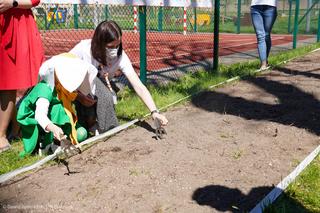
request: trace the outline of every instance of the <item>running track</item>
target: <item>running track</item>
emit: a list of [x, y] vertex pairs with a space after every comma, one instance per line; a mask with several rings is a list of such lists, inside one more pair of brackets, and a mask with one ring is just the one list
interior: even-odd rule
[[[208, 59], [213, 57], [213, 33], [200, 33], [184, 35], [176, 33], [147, 32], [147, 71], [153, 71], [185, 64], [189, 64]], [[68, 51], [81, 40], [91, 38], [93, 34], [92, 30], [61, 30], [57, 31], [45, 31], [41, 32], [47, 58], [60, 53]], [[254, 34], [220, 34], [220, 41], [219, 56], [223, 56], [247, 51], [256, 49], [256, 38]], [[135, 68], [138, 72], [140, 66], [139, 47], [139, 33], [136, 34], [132, 32], [123, 32], [123, 42], [124, 48]], [[292, 35], [272, 35], [272, 41], [273, 45], [280, 45], [292, 42]], [[310, 38], [310, 36], [299, 36], [299, 40]]]

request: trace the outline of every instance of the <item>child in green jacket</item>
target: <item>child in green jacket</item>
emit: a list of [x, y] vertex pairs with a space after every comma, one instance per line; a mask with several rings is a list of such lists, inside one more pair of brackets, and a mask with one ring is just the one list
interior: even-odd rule
[[72, 103], [80, 92], [84, 95], [94, 95], [95, 91], [95, 83], [97, 72], [96, 68], [92, 65], [80, 59], [74, 55], [69, 53], [65, 53], [53, 57], [42, 64], [39, 75], [42, 80], [38, 83], [24, 99], [19, 108], [17, 116], [17, 120], [21, 126], [24, 151], [20, 153], [22, 157], [33, 152], [38, 145], [38, 141], [41, 141], [40, 149], [49, 145], [53, 142], [53, 138], [60, 140], [66, 136], [70, 139], [73, 144], [77, 144], [78, 142], [76, 127], [77, 119], [76, 113]]

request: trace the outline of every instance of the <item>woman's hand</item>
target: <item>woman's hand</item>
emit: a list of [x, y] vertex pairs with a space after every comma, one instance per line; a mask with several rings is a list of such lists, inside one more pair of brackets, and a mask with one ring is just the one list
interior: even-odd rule
[[152, 113], [152, 118], [154, 119], [158, 119], [160, 121], [161, 125], [161, 126], [165, 126], [169, 123], [168, 122], [167, 118], [163, 115], [157, 112], [153, 112], [155, 113]]
[[77, 100], [83, 105], [86, 107], [90, 107], [94, 105], [97, 101], [90, 97], [84, 95], [80, 92], [79, 91], [76, 99]]
[[13, 0], [0, 0], [0, 13], [2, 13], [9, 9], [13, 7]]

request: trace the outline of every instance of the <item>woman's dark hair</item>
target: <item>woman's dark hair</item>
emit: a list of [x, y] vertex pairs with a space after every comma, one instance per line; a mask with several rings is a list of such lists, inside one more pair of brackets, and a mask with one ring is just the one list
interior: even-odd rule
[[[117, 23], [113, 21], [103, 21], [96, 27], [91, 43], [91, 51], [93, 58], [97, 60], [100, 63], [106, 66], [106, 44], [107, 44], [113, 41], [117, 40], [122, 37], [122, 33], [121, 29]], [[121, 39], [117, 55], [120, 57], [122, 53], [123, 48], [122, 47], [122, 39]]]

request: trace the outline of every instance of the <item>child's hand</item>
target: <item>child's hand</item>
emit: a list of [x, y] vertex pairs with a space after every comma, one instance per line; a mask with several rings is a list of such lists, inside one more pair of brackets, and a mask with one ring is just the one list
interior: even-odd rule
[[53, 133], [54, 137], [55, 138], [60, 141], [62, 138], [63, 140], [64, 134], [64, 133], [62, 129], [56, 125], [52, 123], [51, 123], [47, 125], [46, 130], [47, 130]]

